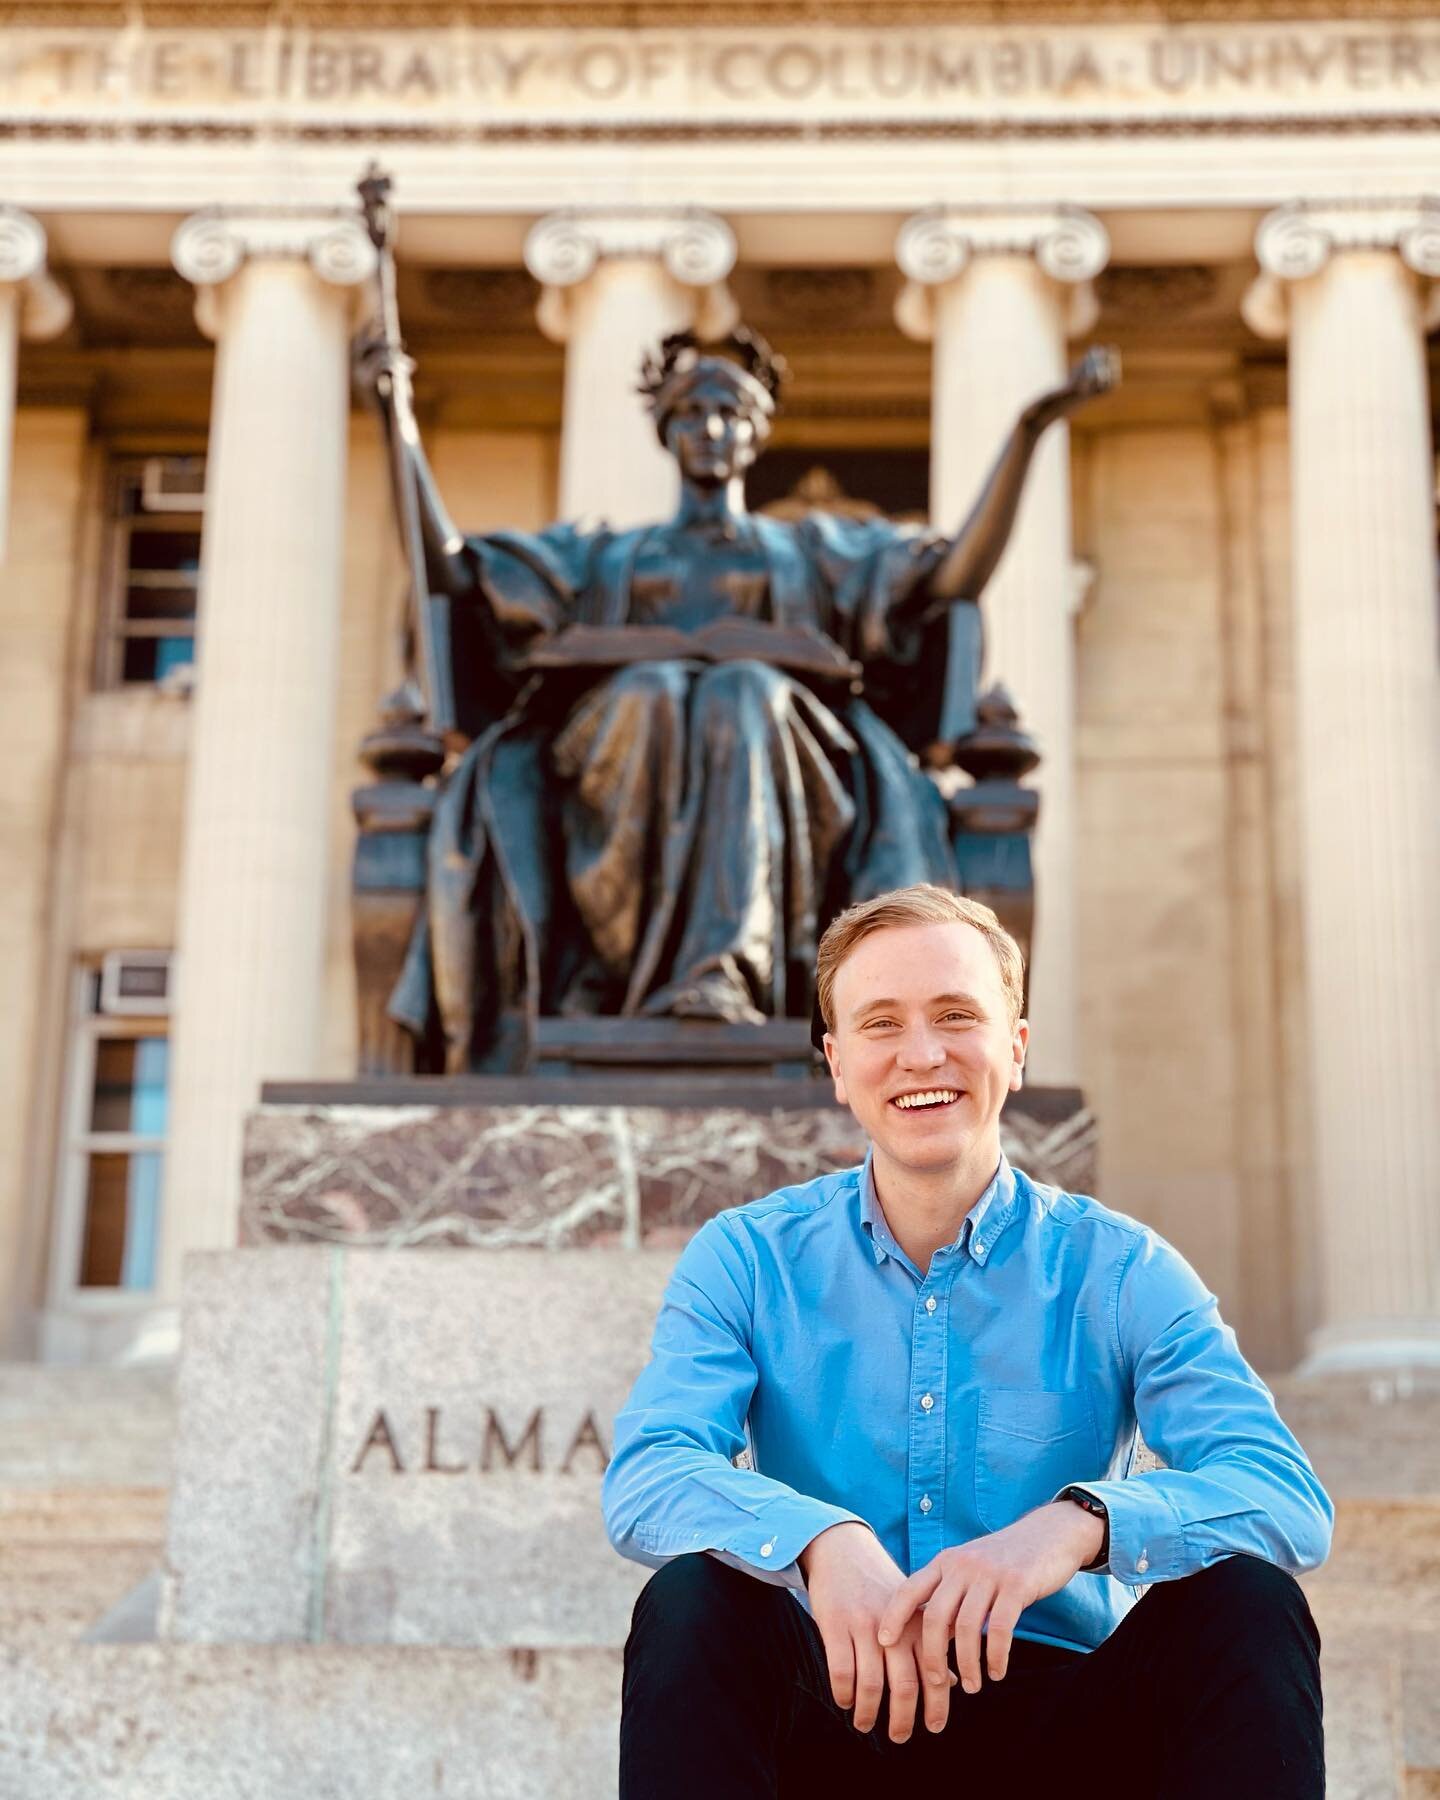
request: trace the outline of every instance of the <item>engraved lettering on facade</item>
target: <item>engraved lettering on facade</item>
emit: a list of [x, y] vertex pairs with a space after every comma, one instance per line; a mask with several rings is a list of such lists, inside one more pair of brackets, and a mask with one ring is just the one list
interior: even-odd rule
[[[603, 1474], [611, 1456], [597, 1410], [588, 1408], [572, 1428], [564, 1417], [555, 1420], [544, 1405], [535, 1406], [522, 1423], [491, 1406], [463, 1409], [426, 1404], [411, 1420], [392, 1408], [376, 1408], [362, 1442], [347, 1467], [352, 1476], [368, 1469], [373, 1473], [457, 1476], [516, 1470], [528, 1473]], [[415, 1453], [407, 1460], [405, 1446]]]
[[514, 1468], [528, 1448], [531, 1470], [538, 1472], [541, 1467], [541, 1443], [540, 1434], [544, 1408], [536, 1407], [532, 1413], [520, 1437], [513, 1446], [508, 1441], [498, 1417], [492, 1409], [487, 1409], [483, 1443], [480, 1455], [480, 1467], [483, 1472], [492, 1468], [495, 1453], [498, 1451], [506, 1467]]
[[593, 1411], [587, 1411], [560, 1466], [560, 1474], [570, 1474], [574, 1458], [585, 1449], [592, 1450], [597, 1460], [597, 1473], [603, 1473], [609, 1462], [609, 1454], [605, 1447]]
[[432, 1406], [426, 1408], [426, 1454], [424, 1468], [427, 1473], [464, 1474], [466, 1465], [462, 1462], [456, 1463], [446, 1463], [441, 1460], [439, 1452], [439, 1430], [440, 1408]]
[[390, 1459], [392, 1473], [403, 1474], [405, 1469], [385, 1412], [378, 1409], [366, 1438], [349, 1469], [352, 1474], [360, 1472], [371, 1450], [382, 1447]]
[[57, 101], [151, 103], [224, 115], [278, 100], [304, 99], [326, 109], [385, 102], [401, 116], [458, 110], [482, 117], [621, 117], [626, 106], [662, 107], [689, 118], [786, 114], [795, 106], [873, 108], [878, 118], [924, 102], [940, 117], [968, 104], [1157, 107], [1178, 96], [1255, 109], [1374, 104], [1440, 87], [1440, 27], [1426, 24], [1380, 28], [1338, 21], [1302, 26], [1242, 25], [1019, 27], [1000, 35], [977, 26], [873, 34], [839, 28], [810, 33], [707, 31], [682, 39], [646, 31], [579, 34], [456, 28], [448, 32], [86, 29], [10, 29], [0, 53], [0, 95], [13, 111], [42, 114]]

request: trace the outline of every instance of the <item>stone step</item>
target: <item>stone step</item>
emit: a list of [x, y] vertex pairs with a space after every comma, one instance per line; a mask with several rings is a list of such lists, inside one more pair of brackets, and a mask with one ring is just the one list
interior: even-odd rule
[[424, 1794], [432, 1800], [615, 1800], [621, 1658], [616, 1651], [526, 1652], [307, 1647], [95, 1646], [50, 1644], [0, 1649], [0, 1795], [37, 1800], [340, 1800], [342, 1796]]
[[[32, 1800], [259, 1800], [421, 1792], [447, 1800], [614, 1800], [620, 1657], [614, 1650], [521, 1652], [316, 1647], [90, 1646], [31, 1640], [0, 1647], [0, 1793]], [[1394, 1667], [1385, 1660], [1382, 1636], [1349, 1633], [1325, 1649], [1330, 1800], [1436, 1800], [1440, 1769], [1417, 1764], [1400, 1742]]]
[[0, 1544], [0, 1645], [8, 1649], [36, 1648], [46, 1644], [75, 1644], [158, 1567], [163, 1550], [158, 1542], [141, 1542]]
[[1411, 1787], [1429, 1771], [1437, 1768], [1435, 1670], [1440, 1667], [1440, 1627], [1397, 1632], [1376, 1623], [1320, 1622], [1322, 1643], [1321, 1662], [1324, 1697], [1328, 1790], [1333, 1800], [1412, 1800]]
[[45, 1488], [0, 1486], [0, 1545], [11, 1547], [20, 1545], [149, 1543], [163, 1545], [169, 1492], [165, 1486], [108, 1487], [86, 1486]]
[[156, 1369], [67, 1368], [0, 1364], [0, 1489], [93, 1485], [119, 1487], [165, 1486], [170, 1479], [175, 1410], [173, 1373]]

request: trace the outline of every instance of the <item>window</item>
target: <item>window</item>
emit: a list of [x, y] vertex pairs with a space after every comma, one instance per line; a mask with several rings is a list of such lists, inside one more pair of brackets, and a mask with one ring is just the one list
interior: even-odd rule
[[164, 1017], [105, 1013], [101, 969], [91, 968], [80, 972], [81, 1005], [73, 1044], [70, 1139], [66, 1147], [55, 1286], [62, 1291], [102, 1290], [144, 1293], [154, 1288], [159, 1241], [161, 1183], [168, 1094], [168, 1041]]
[[174, 672], [193, 664], [203, 506], [204, 460], [201, 456], [118, 457], [111, 465], [108, 487], [105, 616], [99, 683], [104, 686], [185, 681]]

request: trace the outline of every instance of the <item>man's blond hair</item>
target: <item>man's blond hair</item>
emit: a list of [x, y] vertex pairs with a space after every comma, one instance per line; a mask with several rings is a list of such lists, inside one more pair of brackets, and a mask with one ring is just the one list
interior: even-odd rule
[[837, 972], [856, 946], [873, 933], [891, 927], [924, 924], [962, 923], [973, 927], [987, 941], [997, 961], [1011, 1027], [1020, 1019], [1024, 1003], [1024, 961], [1019, 945], [1000, 922], [995, 912], [984, 904], [927, 882], [895, 890], [849, 907], [833, 920], [821, 939], [817, 955], [817, 999], [827, 1031], [834, 1031], [833, 995]]

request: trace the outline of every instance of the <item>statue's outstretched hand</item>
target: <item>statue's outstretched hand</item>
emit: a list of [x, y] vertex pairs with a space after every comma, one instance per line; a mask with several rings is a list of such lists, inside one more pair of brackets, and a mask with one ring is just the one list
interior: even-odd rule
[[1067, 385], [1078, 402], [1108, 392], [1118, 386], [1121, 380], [1121, 360], [1119, 351], [1112, 346], [1096, 346], [1089, 350], [1070, 372]]
[[1121, 363], [1119, 351], [1110, 346], [1098, 346], [1089, 350], [1072, 369], [1063, 385], [1038, 399], [1029, 410], [1031, 424], [1041, 429], [1077, 410], [1089, 400], [1112, 390], [1119, 385], [1121, 378]]

